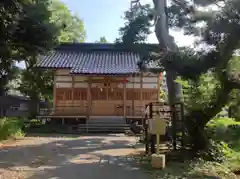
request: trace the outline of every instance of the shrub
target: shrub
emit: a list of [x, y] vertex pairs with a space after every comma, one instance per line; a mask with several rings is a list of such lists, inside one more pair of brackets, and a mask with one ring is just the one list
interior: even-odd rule
[[[236, 121], [232, 118], [218, 118], [211, 120], [208, 124], [206, 129], [208, 137], [215, 141], [214, 143], [219, 147], [215, 146], [215, 150], [213, 150], [216, 155], [217, 156], [221, 159], [220, 154], [224, 154], [225, 155], [225, 159], [224, 163], [233, 171], [235, 171], [240, 170], [240, 122]], [[210, 156], [208, 152], [208, 157], [210, 158], [211, 154]], [[214, 148], [214, 145], [210, 147]]]
[[192, 169], [189, 173], [189, 179], [191, 178], [200, 179], [237, 179], [237, 177], [226, 165], [217, 163], [218, 162], [213, 162], [207, 161], [209, 162], [199, 160], [198, 162], [192, 164]]
[[238, 122], [231, 118], [218, 118], [210, 121], [207, 125], [206, 131], [208, 136], [212, 139], [218, 142], [224, 141], [224, 142], [228, 143], [231, 147], [236, 144], [239, 143], [240, 139], [240, 122]]
[[161, 170], [154, 170], [150, 172], [152, 173], [160, 179], [231, 179], [237, 179], [237, 177], [226, 165], [215, 162], [205, 161], [200, 159], [196, 159], [196, 160], [187, 161], [183, 163], [184, 162], [171, 162], [167, 163], [167, 165], [165, 169]]
[[23, 120], [19, 118], [1, 118], [0, 121], [0, 140], [5, 140], [9, 138], [14, 137], [23, 136], [24, 134], [22, 130], [23, 126]]
[[208, 161], [220, 162], [220, 163], [225, 161], [226, 159], [226, 153], [228, 153], [228, 148], [227, 144], [220, 142], [222, 143], [218, 143], [212, 140], [210, 140], [209, 143], [208, 147], [205, 151], [201, 151], [199, 154], [199, 158], [200, 157], [205, 160]]

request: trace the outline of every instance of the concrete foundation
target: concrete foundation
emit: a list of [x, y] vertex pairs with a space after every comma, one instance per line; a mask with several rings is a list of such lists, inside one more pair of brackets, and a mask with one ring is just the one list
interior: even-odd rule
[[153, 168], [164, 169], [165, 167], [165, 155], [163, 154], [158, 154], [160, 155], [154, 154], [152, 154], [151, 159], [151, 163]]

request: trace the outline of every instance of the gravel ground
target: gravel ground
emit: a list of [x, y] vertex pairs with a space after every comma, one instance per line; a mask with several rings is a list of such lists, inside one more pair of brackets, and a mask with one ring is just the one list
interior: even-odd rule
[[138, 166], [131, 156], [140, 152], [143, 149], [134, 149], [131, 145], [135, 143], [135, 138], [129, 137], [122, 135], [107, 135], [103, 136], [56, 136], [36, 137], [38, 136], [30, 137], [26, 137], [25, 139], [2, 145], [0, 145], [0, 179], [80, 179], [112, 179], [110, 178], [119, 179], [150, 179], [154, 178], [150, 174], [144, 173]]

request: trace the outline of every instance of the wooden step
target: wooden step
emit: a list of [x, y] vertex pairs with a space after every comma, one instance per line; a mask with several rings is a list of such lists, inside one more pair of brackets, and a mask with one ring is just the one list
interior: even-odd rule
[[123, 133], [127, 130], [130, 130], [130, 126], [126, 124], [108, 124], [96, 123], [94, 124], [79, 124], [77, 127], [77, 131], [80, 132], [90, 132], [88, 133], [95, 132], [112, 132]]

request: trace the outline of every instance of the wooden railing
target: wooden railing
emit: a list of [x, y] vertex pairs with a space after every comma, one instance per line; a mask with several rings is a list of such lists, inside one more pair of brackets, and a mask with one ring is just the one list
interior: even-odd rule
[[[47, 115], [51, 116], [55, 116], [59, 115], [64, 116], [89, 116], [87, 115], [94, 116], [124, 116], [124, 106], [122, 105], [114, 105], [113, 110], [110, 110], [105, 112], [100, 110], [95, 111], [97, 110], [92, 111], [90, 107], [88, 110], [88, 106], [84, 105], [86, 106], [57, 106], [54, 110], [53, 108], [49, 109], [41, 109], [40, 114], [40, 116], [47, 116]], [[137, 117], [144, 116], [144, 106], [135, 106], [134, 108], [130, 105], [128, 106], [126, 106], [126, 116], [135, 116]], [[108, 109], [108, 106], [102, 106], [106, 109]]]

